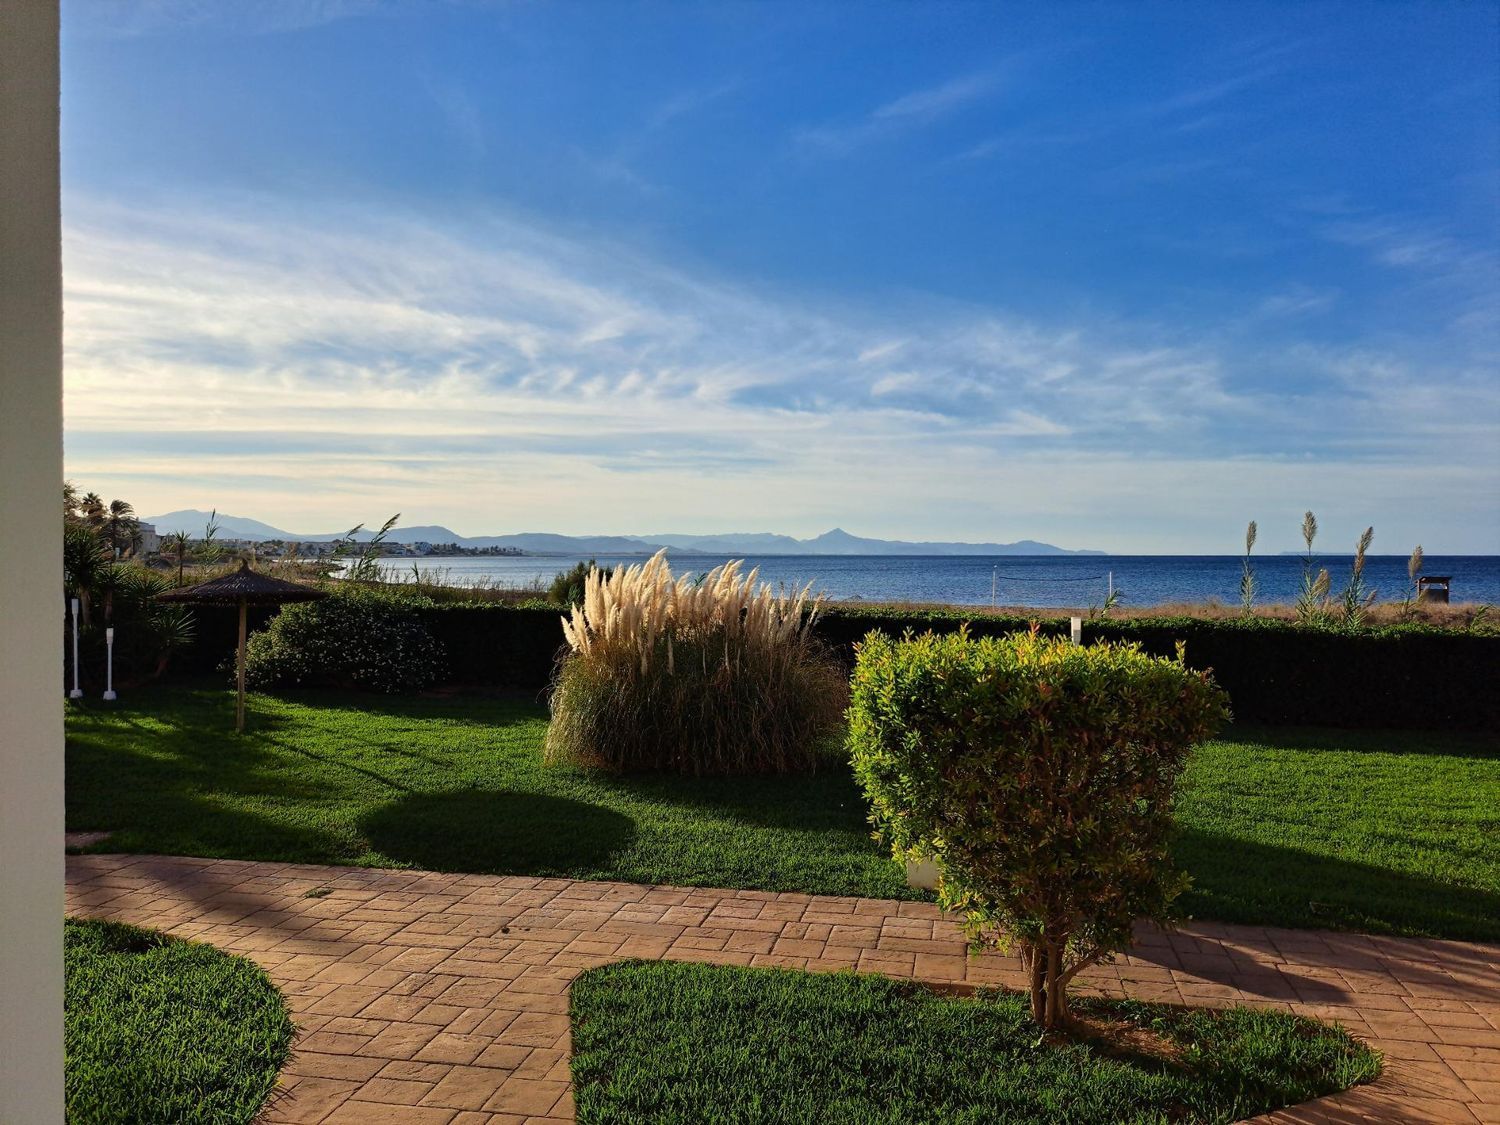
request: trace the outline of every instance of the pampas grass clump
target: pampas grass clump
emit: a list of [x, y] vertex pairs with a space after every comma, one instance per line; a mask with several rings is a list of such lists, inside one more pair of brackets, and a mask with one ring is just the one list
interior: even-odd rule
[[545, 761], [617, 772], [663, 771], [697, 775], [801, 772], [812, 769], [840, 731], [848, 684], [838, 660], [809, 631], [819, 603], [804, 590], [778, 594], [735, 561], [715, 568], [699, 579], [673, 576], [662, 551], [645, 563], [617, 569], [608, 576], [593, 568], [585, 579], [583, 599], [562, 622], [568, 645], [554, 679]]

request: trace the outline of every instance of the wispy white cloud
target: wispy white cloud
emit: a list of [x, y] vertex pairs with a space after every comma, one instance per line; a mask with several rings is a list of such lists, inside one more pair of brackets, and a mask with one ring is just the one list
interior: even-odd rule
[[1257, 316], [1263, 318], [1293, 318], [1311, 316], [1327, 311], [1336, 305], [1342, 295], [1336, 288], [1311, 286], [1299, 283], [1294, 283], [1264, 297], [1255, 308]]
[[931, 124], [992, 96], [1000, 90], [1013, 61], [979, 72], [957, 76], [937, 85], [914, 90], [878, 106], [857, 119], [802, 128], [793, 137], [801, 151], [830, 156], [845, 155], [868, 143]]
[[870, 115], [870, 120], [909, 121], [923, 122], [943, 116], [967, 104], [990, 95], [999, 85], [1000, 73], [997, 69], [956, 77], [939, 85], [910, 92], [878, 107]]
[[1392, 267], [1451, 273], [1457, 271], [1488, 271], [1493, 277], [1500, 278], [1495, 257], [1488, 251], [1467, 247], [1455, 238], [1425, 222], [1391, 217], [1351, 219], [1328, 224], [1323, 232], [1330, 240], [1365, 250], [1379, 263]]
[[1414, 217], [1351, 212], [1316, 229], [1326, 240], [1357, 249], [1384, 268], [1406, 275], [1413, 290], [1439, 294], [1447, 307], [1451, 328], [1488, 339], [1491, 360], [1500, 359], [1500, 257], [1491, 247], [1463, 241], [1432, 222]]
[[[577, 531], [747, 521], [812, 532], [825, 515], [882, 512], [891, 523], [870, 532], [962, 534], [970, 519], [1047, 507], [1052, 521], [1015, 532], [1065, 536], [1070, 518], [1097, 517], [1128, 492], [1135, 511], [1164, 518], [1208, 495], [1270, 494], [1253, 472], [1284, 481], [1286, 465], [1316, 459], [1319, 488], [1400, 463], [1413, 480], [1447, 479], [1448, 465], [1496, 438], [1500, 397], [1467, 369], [1370, 350], [1356, 360], [1333, 347], [1252, 353], [1150, 324], [1032, 324], [998, 309], [822, 308], [677, 269], [625, 246], [561, 236], [512, 217], [477, 213], [436, 222], [371, 209], [330, 207], [296, 214], [254, 198], [219, 207], [117, 207], [72, 199], [66, 222], [69, 472], [129, 494], [145, 509], [210, 505], [310, 528], [397, 508], [474, 531], [526, 525]], [[1296, 394], [1267, 393], [1252, 379], [1268, 362], [1301, 373]], [[803, 525], [786, 526], [786, 496], [798, 496]], [[1439, 384], [1415, 413], [1406, 397]]]

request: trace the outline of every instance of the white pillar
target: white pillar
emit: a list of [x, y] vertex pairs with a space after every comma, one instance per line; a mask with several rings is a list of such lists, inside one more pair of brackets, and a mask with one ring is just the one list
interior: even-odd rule
[[106, 701], [114, 701], [117, 697], [112, 686], [112, 655], [114, 636], [113, 626], [106, 629], [106, 687], [102, 697]]
[[63, 706], [58, 691], [64, 671], [64, 634], [57, 610], [62, 588], [61, 279], [59, 193], [59, 72], [57, 0], [0, 0], [0, 343], [0, 601], [0, 937], [0, 1122], [59, 1125], [63, 1122], [63, 993], [62, 926], [64, 873]]
[[79, 655], [79, 626], [80, 600], [77, 596], [70, 599], [71, 609], [71, 645], [73, 686], [69, 694], [69, 698], [74, 699], [82, 698], [83, 694], [80, 684]]

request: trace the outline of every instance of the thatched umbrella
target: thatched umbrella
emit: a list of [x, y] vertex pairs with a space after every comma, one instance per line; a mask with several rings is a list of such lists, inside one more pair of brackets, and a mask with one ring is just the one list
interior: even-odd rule
[[157, 596], [157, 600], [205, 605], [238, 605], [238, 622], [236, 731], [244, 731], [246, 645], [247, 641], [247, 609], [249, 605], [277, 605], [286, 603], [316, 600], [328, 596], [326, 591], [264, 575], [251, 570], [248, 561], [242, 560], [239, 571], [223, 577], [195, 585], [165, 592]]

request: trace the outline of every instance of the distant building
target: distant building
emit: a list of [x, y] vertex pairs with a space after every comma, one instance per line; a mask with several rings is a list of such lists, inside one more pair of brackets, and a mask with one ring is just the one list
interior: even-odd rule
[[135, 554], [139, 557], [144, 557], [159, 553], [161, 546], [160, 537], [154, 525], [144, 522], [138, 523], [139, 541]]

